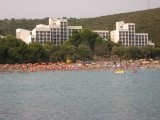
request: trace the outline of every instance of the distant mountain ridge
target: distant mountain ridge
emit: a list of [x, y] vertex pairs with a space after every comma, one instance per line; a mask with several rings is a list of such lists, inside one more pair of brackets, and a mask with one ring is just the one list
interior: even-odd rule
[[[83, 18], [79, 19], [73, 18], [69, 18], [68, 21], [69, 25], [82, 25], [83, 27], [83, 29], [100, 30], [110, 30], [110, 31], [115, 29], [115, 22], [119, 21], [123, 21], [131, 23], [135, 23], [136, 27], [136, 32], [141, 33], [148, 33], [149, 35], [149, 40], [152, 40], [156, 45], [156, 46], [160, 47], [160, 8], [154, 8], [156, 9], [152, 9], [146, 10], [133, 12], [123, 13], [105, 16], [90, 18]], [[9, 20], [5, 19], [6, 20], [0, 20], [0, 34], [5, 35], [11, 34], [15, 35], [15, 31], [17, 28], [21, 28], [31, 30], [38, 24], [48, 24], [48, 18], [43, 18], [45, 19], [23, 19], [19, 20], [13, 19]]]

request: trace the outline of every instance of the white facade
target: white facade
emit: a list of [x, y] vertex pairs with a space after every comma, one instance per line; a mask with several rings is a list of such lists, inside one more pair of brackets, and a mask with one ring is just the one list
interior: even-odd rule
[[71, 36], [72, 36], [73, 31], [77, 30], [79, 33], [82, 29], [82, 26], [68, 26], [68, 35]]
[[110, 35], [112, 42], [113, 40], [116, 44], [119, 41], [123, 42], [122, 43], [122, 45], [127, 46], [144, 46], [148, 44], [148, 33], [135, 33], [135, 24], [133, 23], [126, 23], [125, 25], [124, 21], [119, 21], [121, 22], [116, 22], [116, 29], [117, 30], [111, 31], [111, 37]]
[[136, 41], [135, 42], [136, 46], [144, 46], [148, 44], [149, 44], [148, 41], [148, 34], [146, 33], [136, 33], [135, 35], [135, 39]]
[[31, 31], [23, 29], [19, 29], [21, 28], [17, 29], [16, 30], [16, 38], [22, 39], [25, 43], [29, 44], [31, 41], [30, 37], [31, 39]]
[[110, 36], [109, 31], [103, 30], [94, 30], [92, 31], [98, 34], [99, 34], [100, 37], [104, 40], [108, 40]]
[[[53, 43], [54, 45], [58, 45], [63, 43], [67, 41], [70, 35], [72, 35], [72, 32], [75, 30], [79, 31], [78, 32], [82, 30], [82, 26], [68, 26], [68, 22], [67, 19], [50, 18], [49, 19], [49, 25], [45, 25], [41, 24], [40, 25], [36, 25], [36, 29], [35, 27], [32, 31], [24, 30], [23, 28], [23, 31], [19, 32], [18, 28], [16, 31], [16, 37], [21, 39], [27, 43], [28, 45], [31, 42], [38, 42], [44, 44], [42, 43], [48, 42], [48, 41]], [[28, 34], [29, 33], [31, 34]]]

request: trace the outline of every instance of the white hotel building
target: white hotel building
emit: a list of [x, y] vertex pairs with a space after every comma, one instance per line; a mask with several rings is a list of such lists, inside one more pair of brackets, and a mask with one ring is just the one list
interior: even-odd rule
[[69, 37], [70, 36], [71, 36], [73, 31], [75, 30], [79, 31], [78, 32], [82, 30], [82, 26], [68, 26], [68, 22], [67, 19], [50, 18], [49, 19], [49, 25], [45, 25], [41, 24], [40, 25], [36, 25], [36, 29], [35, 27], [32, 31], [21, 29], [16, 29], [16, 38], [20, 38], [21, 39], [28, 44], [34, 42], [38, 42], [42, 44], [44, 44], [46, 42], [51, 42], [55, 45], [59, 45], [67, 41]]
[[123, 42], [122, 43], [122, 45], [127, 46], [144, 46], [148, 44], [149, 44], [148, 37], [148, 33], [135, 33], [135, 24], [133, 23], [126, 23], [125, 25], [124, 21], [119, 21], [121, 22], [116, 22], [116, 30], [112, 31], [111, 32], [111, 37], [110, 35], [112, 42], [113, 40], [116, 44], [119, 41]]
[[110, 37], [110, 35], [109, 31], [105, 30], [91, 30], [94, 32], [98, 34], [102, 39], [107, 41]]

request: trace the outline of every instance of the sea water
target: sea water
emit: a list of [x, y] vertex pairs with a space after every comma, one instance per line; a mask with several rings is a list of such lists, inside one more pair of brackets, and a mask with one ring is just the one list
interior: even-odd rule
[[0, 120], [160, 120], [160, 71], [148, 70], [140, 70], [136, 73], [131, 72], [133, 71], [128, 71], [124, 74], [116, 74], [111, 71], [105, 71], [55, 71], [47, 72], [13, 73], [0, 73]]

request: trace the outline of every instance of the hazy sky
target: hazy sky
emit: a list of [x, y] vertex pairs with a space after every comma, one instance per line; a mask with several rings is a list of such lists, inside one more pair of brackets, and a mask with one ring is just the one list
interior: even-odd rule
[[[69, 18], [70, 17], [75, 17], [79, 18], [83, 17], [84, 18], [101, 16], [127, 12], [134, 11], [143, 10], [148, 9], [148, 0], [4, 0], [0, 0], [0, 19], [8, 18], [6, 19], [15, 18], [35, 18], [54, 17], [62, 17], [64, 16]], [[160, 0], [149, 0], [150, 1], [149, 8], [156, 8], [160, 7]]]

